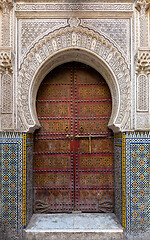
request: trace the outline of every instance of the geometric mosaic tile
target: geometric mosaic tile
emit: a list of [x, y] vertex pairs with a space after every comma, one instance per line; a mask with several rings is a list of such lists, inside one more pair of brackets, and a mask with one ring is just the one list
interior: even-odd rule
[[28, 224], [32, 216], [33, 212], [33, 166], [33, 135], [31, 134], [27, 134], [26, 143], [26, 165], [27, 183], [26, 187], [27, 195], [27, 199], [26, 220], [26, 224]]
[[[31, 208], [32, 196], [31, 197], [32, 189], [32, 179], [31, 181], [32, 176], [31, 172], [32, 164], [32, 139], [29, 134], [22, 133], [18, 133], [7, 132], [3, 133], [0, 133], [0, 182], [1, 192], [0, 190], [1, 208], [0, 216], [1, 222], [1, 231], [4, 232], [4, 237], [11, 240], [22, 239], [23, 228], [26, 228], [27, 219], [29, 220], [28, 213], [32, 214]], [[26, 187], [28, 184], [28, 191], [26, 192], [27, 188]], [[30, 166], [30, 168], [26, 168], [26, 166]], [[29, 136], [29, 141], [28, 139], [26, 136]], [[29, 159], [28, 164], [26, 163]], [[26, 180], [28, 176], [28, 181]], [[25, 143], [28, 142], [28, 145]]]
[[146, 143], [130, 143], [131, 155], [130, 160], [131, 182], [130, 191], [131, 197], [130, 202], [131, 210], [130, 217], [132, 221], [131, 222], [131, 232], [138, 232], [145, 231], [145, 227], [148, 223], [150, 219], [149, 190], [149, 182], [150, 160], [150, 144]]
[[119, 220], [122, 225], [122, 134], [116, 134], [114, 140], [114, 150], [115, 168], [115, 213]]
[[[115, 139], [115, 162], [116, 160], [115, 169], [115, 175], [116, 181], [115, 185], [116, 189], [116, 214], [122, 224], [125, 228], [127, 234], [138, 235], [143, 233], [147, 231], [150, 227], [150, 196], [149, 192], [150, 188], [149, 182], [150, 170], [150, 132], [125, 132], [121, 134], [116, 134]], [[124, 204], [122, 199], [125, 198]], [[125, 168], [122, 167], [124, 163]], [[119, 195], [123, 197], [119, 198]], [[124, 173], [125, 179], [123, 176]], [[119, 216], [122, 215], [122, 218]], [[124, 207], [125, 202], [125, 208]]]
[[3, 143], [1, 147], [1, 152], [2, 156], [1, 161], [1, 169], [2, 179], [3, 179], [1, 188], [2, 202], [2, 213], [3, 223], [4, 227], [8, 227], [9, 225], [16, 229], [18, 229], [18, 218], [17, 220], [18, 214], [18, 191], [17, 193], [18, 185], [18, 175], [17, 177], [18, 171], [18, 143]]

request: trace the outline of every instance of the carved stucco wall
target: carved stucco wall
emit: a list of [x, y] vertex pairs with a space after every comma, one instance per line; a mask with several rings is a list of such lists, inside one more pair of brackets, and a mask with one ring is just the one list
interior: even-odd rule
[[[19, 19], [18, 22], [18, 30], [19, 40], [18, 44], [19, 52], [18, 50], [19, 56], [19, 63], [25, 56], [25, 55], [32, 45], [37, 42], [37, 41], [43, 37], [43, 32], [45, 36], [46, 34], [47, 33], [52, 32], [55, 30], [68, 25], [68, 20], [69, 19], [66, 18], [62, 19], [35, 19], [23, 19]], [[116, 42], [122, 51], [123, 51], [127, 58], [128, 62], [130, 61], [130, 41], [129, 37], [130, 29], [130, 19], [111, 19], [113, 18], [107, 19], [104, 18], [100, 19], [86, 19], [82, 18], [79, 23], [84, 27], [95, 30], [95, 31], [100, 33], [103, 32]]]
[[136, 2], [135, 0], [135, 23], [136, 27], [135, 38], [136, 43], [135, 46], [135, 56], [134, 60], [135, 68], [135, 77], [132, 81], [133, 86], [135, 94], [135, 98], [133, 98], [134, 103], [133, 104], [134, 111], [133, 115], [134, 121], [134, 128], [138, 130], [149, 130], [150, 128], [150, 94], [149, 96], [150, 90], [150, 83], [149, 85], [150, 80], [149, 76], [150, 72], [150, 67], [149, 69], [150, 61], [150, 43], [149, 38], [150, 40], [149, 27], [149, 23], [150, 5], [150, 1], [141, 0], [137, 0]]
[[[81, 1], [77, 2], [55, 1], [27, 1], [23, 2], [18, 0], [14, 1], [0, 0], [0, 16], [1, 20], [0, 29], [2, 33], [0, 39], [1, 44], [0, 48], [1, 58], [5, 55], [11, 61], [10, 65], [13, 72], [11, 70], [11, 83], [7, 84], [3, 80], [6, 75], [4, 69], [3, 60], [1, 60], [1, 69], [0, 117], [0, 130], [32, 131], [39, 125], [36, 117], [35, 104], [34, 102], [37, 89], [45, 74], [41, 72], [41, 68], [46, 73], [46, 67], [50, 70], [56, 66], [55, 61], [61, 63], [65, 62], [66, 56], [70, 61], [77, 60], [89, 64], [101, 73], [107, 81], [112, 93], [114, 106], [111, 119], [109, 125], [115, 132], [127, 130], [147, 130], [150, 128], [149, 79], [149, 71], [146, 70], [149, 63], [149, 57], [142, 61], [144, 54], [149, 54], [149, 3], [143, 0], [139, 1], [127, 0], [121, 1], [117, 0], [99, 1]], [[2, 104], [6, 101], [4, 92], [9, 86], [10, 92], [7, 102], [12, 109], [11, 114], [9, 109], [4, 113]], [[73, 58], [73, 49], [79, 50], [77, 56]], [[60, 50], [65, 52], [61, 54], [61, 61], [60, 59]], [[84, 59], [81, 59], [80, 55], [84, 55]], [[68, 40], [64, 46], [65, 39]], [[65, 53], [69, 48], [70, 52]]]
[[14, 115], [14, 108], [13, 93], [14, 79], [12, 63], [13, 54], [12, 51], [12, 33], [11, 35], [12, 24], [13, 24], [11, 20], [13, 15], [13, 3], [11, 0], [7, 1], [3, 0], [0, 0], [0, 129], [4, 130], [9, 129], [13, 129], [14, 127], [13, 123]]
[[[39, 125], [36, 113], [35, 101], [37, 91], [41, 82], [47, 73], [57, 66], [68, 61], [79, 61], [88, 64], [102, 74], [109, 86], [111, 91], [113, 102], [113, 108], [109, 126], [114, 132], [132, 130], [130, 134], [126, 133], [126, 142], [130, 136], [132, 142], [138, 143], [141, 151], [146, 146], [149, 137], [148, 133], [133, 133], [134, 130], [140, 130], [144, 131], [150, 129], [150, 86], [149, 82], [150, 66], [149, 32], [148, 27], [149, 26], [150, 4], [144, 0], [105, 0], [101, 1], [91, 0], [68, 1], [64, 0], [25, 0], [0, 0], [0, 44], [0, 131], [17, 131], [20, 133], [2, 133], [1, 143], [13, 143], [22, 142], [22, 136], [21, 131], [34, 131]], [[20, 193], [19, 205], [18, 220], [15, 224], [19, 223], [18, 229], [20, 234], [26, 225], [26, 215], [28, 221], [32, 214], [32, 180], [26, 182], [26, 162], [27, 164], [27, 180], [32, 168], [32, 156], [26, 157], [26, 151], [22, 151], [28, 145], [27, 155], [32, 153], [32, 144], [27, 143], [25, 139], [26, 134], [24, 134], [24, 147], [20, 146], [20, 152], [16, 161], [20, 164], [19, 171], [15, 173], [16, 178], [20, 179], [19, 183], [24, 182], [24, 184], [19, 186], [19, 195]], [[129, 167], [131, 154], [129, 144], [125, 144], [125, 139], [121, 138], [121, 142], [117, 142], [117, 148], [123, 148], [119, 150], [118, 159], [118, 163], [117, 184], [119, 177], [123, 179], [127, 171], [127, 182], [123, 182], [126, 187], [126, 195], [127, 203], [120, 203], [117, 210], [119, 215], [121, 210], [121, 205], [124, 206], [124, 219], [127, 215], [127, 224], [126, 229], [129, 235], [133, 227], [138, 227], [134, 233], [138, 232], [142, 225], [137, 223], [136, 216], [132, 214], [135, 209], [130, 210], [130, 196], [133, 192], [131, 177], [134, 177], [134, 171]], [[126, 166], [120, 167], [120, 161], [122, 157], [122, 165], [126, 158]], [[138, 173], [141, 177], [140, 168], [143, 164], [138, 163]], [[148, 220], [143, 227], [144, 231], [148, 229]], [[119, 186], [121, 198], [123, 186]], [[8, 235], [12, 238], [12, 234], [8, 231]], [[148, 200], [144, 205], [148, 206]], [[145, 164], [146, 169], [149, 164]], [[22, 197], [22, 187], [24, 197]], [[143, 210], [139, 210], [140, 215]], [[1, 183], [5, 184], [4, 179]], [[25, 197], [27, 189], [27, 198]], [[12, 229], [12, 223], [9, 228]], [[117, 164], [117, 156], [115, 160]]]

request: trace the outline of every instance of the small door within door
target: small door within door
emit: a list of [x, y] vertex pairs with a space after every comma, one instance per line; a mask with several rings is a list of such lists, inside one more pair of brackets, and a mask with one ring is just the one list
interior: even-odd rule
[[37, 110], [38, 118], [41, 124], [41, 128], [35, 132], [34, 149], [34, 207], [36, 213], [65, 212], [79, 211], [86, 212], [113, 212], [114, 192], [114, 167], [113, 144], [113, 138], [112, 131], [107, 127], [111, 112], [111, 97], [109, 89], [105, 81], [100, 74], [88, 66], [78, 63], [73, 62], [58, 67], [48, 74], [41, 84], [37, 96]]

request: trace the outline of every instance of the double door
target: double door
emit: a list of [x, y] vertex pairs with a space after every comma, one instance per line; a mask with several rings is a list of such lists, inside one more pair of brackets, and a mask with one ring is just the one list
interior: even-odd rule
[[67, 212], [77, 211], [88, 212], [112, 212], [114, 199], [114, 177], [113, 136], [111, 131], [107, 127], [111, 112], [111, 97], [109, 89], [105, 81], [100, 74], [88, 66], [74, 62], [62, 65], [48, 74], [41, 84], [37, 96], [37, 112], [39, 121], [41, 125], [40, 129], [36, 131], [34, 139], [34, 207], [36, 213]]

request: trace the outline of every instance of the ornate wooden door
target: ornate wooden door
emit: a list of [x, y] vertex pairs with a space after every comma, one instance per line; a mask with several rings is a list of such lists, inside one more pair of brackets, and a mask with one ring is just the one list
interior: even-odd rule
[[85, 65], [73, 62], [74, 63], [65, 64], [57, 68], [51, 72], [47, 76], [43, 81], [39, 89], [37, 96], [37, 112], [41, 127], [35, 134], [34, 149], [34, 198], [35, 212], [47, 213], [52, 212], [70, 212], [74, 211], [91, 212], [112, 212], [114, 199], [114, 180], [113, 139], [112, 132], [107, 127], [111, 112], [111, 97], [109, 89], [105, 81], [99, 73]]

